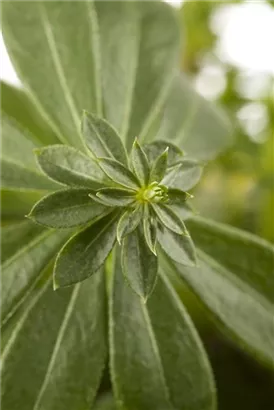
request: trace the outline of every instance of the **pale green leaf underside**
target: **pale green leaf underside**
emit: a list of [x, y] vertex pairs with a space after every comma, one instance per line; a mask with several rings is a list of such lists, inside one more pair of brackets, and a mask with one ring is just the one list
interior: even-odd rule
[[74, 410], [78, 408], [90, 408], [96, 395], [106, 357], [107, 346], [105, 331], [105, 298], [104, 275], [100, 274], [91, 278], [83, 284], [79, 284], [72, 288], [53, 292], [51, 279], [31, 301], [16, 325], [6, 346], [3, 353], [2, 386], [2, 405], [7, 410], [51, 410], [57, 408], [61, 410]]
[[200, 179], [202, 174], [203, 167], [196, 161], [186, 159], [182, 159], [180, 163], [168, 169], [162, 183], [170, 187], [180, 189], [184, 191], [187, 191], [194, 187]]
[[159, 277], [155, 290], [146, 305], [136, 296], [129, 287], [125, 286], [118, 261], [117, 261], [111, 290], [110, 313], [110, 353], [111, 373], [116, 399], [121, 408], [140, 410], [176, 410], [180, 409], [197, 410], [215, 410], [215, 392], [213, 379], [207, 359], [198, 336], [187, 313], [168, 283], [164, 277]]

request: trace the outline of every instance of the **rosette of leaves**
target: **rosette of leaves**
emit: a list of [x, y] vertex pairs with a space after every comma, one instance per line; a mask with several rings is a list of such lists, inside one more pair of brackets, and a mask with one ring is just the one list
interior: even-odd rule
[[[120, 408], [130, 410], [211, 410], [216, 408], [216, 391], [211, 368], [200, 338], [185, 306], [185, 299], [177, 295], [174, 276], [199, 298], [209, 316], [224, 334], [265, 365], [274, 368], [273, 307], [274, 297], [273, 246], [262, 239], [193, 214], [186, 193], [200, 179], [202, 164], [213, 158], [231, 143], [231, 127], [223, 113], [196, 93], [187, 78], [176, 73], [179, 51], [179, 35], [174, 12], [168, 5], [160, 2], [104, 2], [23, 1], [2, 3], [2, 26], [4, 39], [10, 56], [23, 85], [21, 90], [2, 84], [2, 146], [1, 157], [2, 199], [2, 405], [4, 410], [63, 410]], [[103, 369], [109, 364], [113, 396], [100, 397]], [[196, 265], [192, 243], [185, 230], [185, 222], [196, 246]], [[156, 260], [158, 264], [158, 279], [153, 290]], [[83, 109], [92, 114], [84, 116], [82, 132], [80, 126]], [[103, 263], [117, 239], [121, 242]], [[30, 212], [39, 224], [24, 217]], [[52, 285], [53, 269], [55, 273], [55, 292]], [[125, 284], [122, 271], [131, 285]], [[136, 291], [148, 300], [145, 304]], [[38, 168], [33, 151], [38, 156]]]

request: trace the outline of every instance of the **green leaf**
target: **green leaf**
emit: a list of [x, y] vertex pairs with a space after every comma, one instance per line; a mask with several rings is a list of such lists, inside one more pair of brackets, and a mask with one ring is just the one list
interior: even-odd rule
[[117, 160], [127, 166], [127, 155], [123, 144], [119, 136], [114, 128], [105, 120], [93, 114], [91, 114], [85, 111], [83, 115], [82, 124], [82, 132], [84, 139], [87, 146], [93, 154], [97, 157], [109, 157], [113, 158]]
[[88, 280], [83, 284], [79, 284], [72, 288], [54, 292], [50, 281], [44, 285], [30, 303], [17, 323], [3, 352], [2, 385], [2, 405], [7, 410], [23, 410], [36, 409], [51, 410], [57, 408], [61, 410], [73, 410], [83, 408], [91, 408], [99, 385], [107, 353], [107, 341], [105, 329], [105, 296], [104, 275], [96, 275]]
[[168, 147], [169, 148], [168, 153], [168, 167], [169, 167], [182, 160], [183, 154], [184, 156], [183, 151], [173, 144], [168, 141], [162, 140], [158, 140], [148, 144], [144, 145], [143, 148], [147, 156], [150, 163], [155, 161], [158, 156]]
[[157, 234], [157, 224], [155, 218], [152, 218], [154, 217], [150, 215], [149, 207], [146, 203], [144, 206], [144, 213], [143, 226], [144, 236], [147, 244], [152, 253], [156, 254]]
[[139, 188], [140, 184], [138, 180], [134, 174], [127, 168], [122, 164], [114, 159], [106, 158], [99, 158], [98, 162], [100, 166], [104, 172], [110, 179], [119, 184], [127, 188], [135, 190]]
[[7, 83], [1, 81], [1, 113], [14, 121], [27, 131], [34, 143], [40, 145], [56, 144], [61, 142], [53, 132], [49, 125], [41, 115], [35, 104], [30, 99], [26, 91], [21, 88], [15, 87]]
[[117, 410], [117, 407], [113, 397], [112, 394], [104, 394], [104, 395], [99, 397], [94, 406], [93, 410]]
[[121, 240], [127, 235], [133, 231], [134, 231], [141, 221], [143, 214], [141, 206], [138, 206], [134, 209], [129, 209], [125, 211], [119, 220], [117, 227], [117, 240], [121, 245]]
[[233, 140], [232, 133], [232, 126], [225, 113], [194, 91], [191, 80], [179, 73], [174, 79], [166, 102], [164, 112], [161, 117], [161, 124], [156, 138], [163, 139], [168, 135], [171, 140], [182, 149], [188, 157], [204, 160], [212, 159], [229, 146], [230, 146]]
[[194, 213], [195, 215], [195, 212], [189, 202], [181, 202], [183, 203], [169, 204], [169, 207], [179, 216], [181, 220], [185, 220], [188, 219], [193, 216]]
[[1, 218], [2, 222], [10, 222], [14, 223], [14, 222], [22, 220], [25, 216], [30, 210], [34, 204], [36, 202], [41, 199], [44, 192], [42, 191], [14, 191], [1, 189], [0, 193], [1, 197]]
[[172, 188], [180, 189], [181, 190], [186, 191], [194, 187], [200, 179], [202, 174], [203, 167], [196, 161], [185, 159], [177, 165], [168, 169], [166, 174], [162, 182], [164, 184]]
[[186, 200], [192, 197], [191, 195], [190, 195], [186, 192], [179, 189], [173, 188], [168, 188], [168, 206], [173, 205], [179, 205], [184, 204]]
[[153, 291], [156, 282], [158, 270], [158, 259], [147, 246], [145, 239], [139, 229], [137, 229], [128, 235], [123, 239], [122, 254], [122, 267], [124, 276], [133, 290], [146, 302]]
[[137, 138], [136, 138], [133, 144], [132, 150], [131, 153], [131, 161], [133, 169], [138, 178], [142, 185], [146, 185], [149, 183], [150, 169], [148, 162], [147, 156], [139, 144]]
[[198, 335], [186, 310], [164, 276], [159, 276], [154, 292], [145, 305], [125, 284], [122, 277], [118, 259], [116, 265], [111, 289], [110, 304], [110, 367], [115, 396], [121, 408], [140, 410], [176, 410], [180, 409], [205, 410], [212, 410], [216, 408], [215, 390], [213, 378], [207, 358]]
[[114, 188], [104, 188], [97, 191], [96, 195], [102, 203], [103, 203], [108, 206], [114, 207], [119, 206], [117, 207], [122, 207], [127, 206], [133, 203], [136, 199], [136, 193], [133, 191], [128, 190], [124, 189]]
[[116, 239], [117, 213], [113, 212], [112, 214], [106, 216], [79, 233], [76, 233], [62, 248], [57, 257], [54, 270], [54, 288], [56, 289], [60, 287], [68, 286], [84, 280], [95, 273], [102, 266], [113, 247]]
[[3, 115], [1, 125], [2, 136], [1, 157], [1, 184], [3, 188], [14, 190], [18, 189], [27, 190], [43, 190], [58, 189], [58, 185], [49, 180], [43, 175], [40, 173], [35, 162], [35, 157], [32, 151], [35, 147], [28, 133], [19, 126], [19, 124], [5, 115]]
[[102, 100], [100, 82], [98, 23], [93, 3], [89, 1], [77, 2], [66, 2], [58, 1], [53, 3], [46, 1], [41, 1], [33, 3], [30, 1], [16, 4], [8, 2], [3, 4], [2, 15], [2, 27], [4, 39], [9, 54], [19, 76], [25, 86], [30, 92], [32, 99], [58, 137], [63, 141], [67, 140], [71, 145], [81, 146], [80, 129], [80, 119], [83, 108], [100, 115], [102, 110]]
[[166, 150], [161, 154], [157, 157], [152, 166], [150, 174], [150, 182], [154, 182], [155, 181], [160, 183], [164, 177], [166, 172], [167, 167], [168, 153], [168, 148], [166, 148]]
[[[59, 248], [68, 237], [70, 232], [58, 232], [47, 230], [32, 230], [29, 226], [33, 226], [33, 222], [26, 222], [22, 225], [16, 224], [10, 228], [9, 236], [13, 230], [12, 236], [18, 245], [13, 245], [14, 252], [7, 257], [2, 267], [2, 273], [1, 277], [2, 283], [2, 320], [5, 321], [12, 315], [14, 311], [20, 303], [24, 296], [25, 292], [32, 288], [39, 275], [48, 264], [58, 251]], [[18, 231], [18, 238], [21, 237], [21, 247], [19, 247], [16, 237], [16, 231]]]
[[50, 227], [59, 228], [66, 228], [73, 227], [85, 224], [99, 216], [105, 214], [109, 209], [91, 200], [89, 196], [90, 191], [85, 189], [70, 189], [56, 192], [45, 197], [35, 204], [28, 217], [32, 219], [37, 223]]
[[106, 117], [110, 123], [114, 125], [124, 139], [128, 139], [127, 148], [131, 147], [134, 137], [138, 135], [141, 141], [148, 131], [159, 111], [168, 89], [169, 84], [172, 78], [174, 69], [177, 65], [179, 53], [179, 30], [176, 22], [174, 10], [168, 5], [161, 2], [145, 2], [134, 1], [130, 2], [95, 2], [99, 22], [100, 32], [102, 64], [101, 64], [103, 84], [104, 105]]
[[71, 186], [88, 187], [92, 189], [97, 189], [107, 182], [107, 178], [98, 166], [96, 161], [84, 155], [79, 151], [69, 146], [57, 145], [46, 147], [35, 151], [38, 162], [41, 168], [50, 178], [63, 184]]
[[188, 235], [186, 228], [182, 220], [178, 217], [174, 211], [167, 206], [163, 204], [160, 203], [156, 204], [151, 203], [151, 205], [154, 211], [158, 217], [160, 221], [165, 227], [174, 232], [181, 235]]
[[159, 226], [157, 232], [157, 240], [161, 247], [168, 256], [170, 258], [178, 263], [189, 266], [195, 266], [197, 262], [195, 247], [190, 236], [188, 235], [180, 235], [168, 229], [163, 226]]

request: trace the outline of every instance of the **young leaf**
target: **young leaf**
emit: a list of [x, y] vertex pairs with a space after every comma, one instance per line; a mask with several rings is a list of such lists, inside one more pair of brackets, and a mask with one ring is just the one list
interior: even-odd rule
[[137, 206], [134, 210], [130, 209], [126, 210], [119, 220], [117, 227], [117, 239], [119, 243], [120, 244], [121, 244], [121, 240], [127, 235], [136, 229], [140, 222], [143, 214], [142, 215], [142, 210], [141, 206]]
[[147, 245], [145, 240], [139, 228], [128, 235], [123, 239], [122, 254], [122, 265], [123, 273], [128, 282], [131, 287], [145, 302], [151, 294], [154, 288], [156, 282], [158, 270], [158, 259], [150, 250]]
[[168, 188], [168, 206], [173, 205], [179, 205], [184, 204], [187, 199], [192, 198], [192, 196], [186, 192], [175, 188]]
[[178, 217], [174, 211], [167, 206], [163, 204], [159, 203], [160, 204], [154, 204], [152, 203], [151, 205], [156, 214], [163, 225], [172, 231], [178, 234], [184, 235], [188, 235], [186, 228], [182, 220]]
[[79, 151], [71, 147], [62, 145], [55, 145], [53, 146], [46, 147], [35, 151], [38, 162], [41, 168], [50, 178], [63, 184], [71, 186], [88, 187], [92, 189], [96, 189], [107, 183], [107, 178], [98, 165], [96, 161], [86, 156]]
[[106, 216], [79, 233], [73, 236], [62, 248], [57, 257], [54, 270], [54, 288], [56, 289], [60, 287], [68, 286], [84, 280], [95, 273], [102, 266], [113, 247], [116, 239], [117, 213], [113, 212], [112, 214]]
[[146, 242], [150, 250], [156, 255], [157, 234], [157, 224], [154, 218], [150, 215], [149, 206], [145, 203], [144, 208], [143, 229]]
[[114, 128], [105, 120], [93, 114], [84, 111], [82, 122], [82, 132], [85, 142], [87, 146], [93, 154], [97, 157], [108, 157], [113, 158], [127, 166], [127, 155], [123, 144], [119, 136]]
[[132, 150], [131, 153], [131, 161], [133, 168], [134, 171], [142, 185], [147, 185], [149, 181], [150, 171], [150, 170], [147, 157], [145, 153], [139, 144], [136, 138], [133, 144]]
[[64, 228], [73, 227], [85, 224], [97, 217], [106, 213], [110, 209], [96, 202], [92, 201], [89, 196], [90, 190], [84, 189], [70, 189], [66, 190], [58, 191], [43, 198], [34, 205], [28, 217], [32, 219], [37, 223], [50, 227], [57, 228]]
[[161, 247], [170, 258], [175, 261], [181, 264], [189, 266], [195, 266], [197, 262], [195, 247], [190, 236], [188, 235], [180, 235], [168, 229], [163, 226], [159, 226], [157, 232], [157, 240]]
[[197, 161], [185, 159], [178, 164], [168, 169], [164, 178], [162, 182], [163, 184], [168, 186], [171, 188], [179, 189], [183, 191], [186, 191], [194, 187], [200, 179], [203, 169], [201, 165]]
[[114, 188], [104, 188], [97, 191], [96, 195], [102, 203], [108, 206], [114, 207], [119, 206], [117, 207], [122, 207], [127, 206], [131, 204], [136, 200], [135, 195], [136, 197], [136, 193], [133, 191], [128, 190], [124, 189]]
[[58, 408], [60, 410], [73, 410], [82, 408], [91, 408], [99, 386], [107, 353], [105, 288], [103, 271], [102, 274], [95, 275], [84, 283], [55, 293], [52, 289], [52, 283], [51, 278], [29, 302], [10, 337], [3, 352], [2, 373], [2, 404], [5, 409], [19, 410], [39, 409], [50, 410]]
[[168, 153], [168, 163], [167, 161], [168, 167], [169, 167], [182, 160], [184, 154], [183, 151], [173, 144], [168, 141], [162, 140], [156, 140], [158, 141], [153, 141], [152, 143], [144, 145], [144, 147], [143, 148], [148, 158], [149, 162], [150, 163], [154, 162], [157, 158], [158, 156], [162, 154], [164, 150], [168, 147], [169, 148]]
[[153, 293], [145, 305], [124, 283], [118, 256], [111, 284], [110, 301], [110, 367], [115, 394], [117, 402], [122, 403], [125, 409], [146, 410], [172, 410], [176, 409], [209, 410], [216, 410], [216, 402], [214, 380], [207, 357], [198, 334], [186, 310], [164, 275], [160, 275]]
[[99, 165], [104, 172], [110, 179], [119, 184], [127, 188], [135, 190], [139, 188], [140, 184], [138, 180], [134, 174], [127, 168], [122, 164], [114, 159], [106, 158], [99, 158], [98, 160]]
[[165, 151], [157, 157], [152, 166], [150, 174], [150, 182], [154, 182], [155, 181], [159, 183], [163, 180], [167, 168], [168, 152], [168, 146]]

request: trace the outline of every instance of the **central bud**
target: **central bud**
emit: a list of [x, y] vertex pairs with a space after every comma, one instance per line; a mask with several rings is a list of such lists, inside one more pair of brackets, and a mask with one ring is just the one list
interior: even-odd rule
[[136, 196], [137, 200], [143, 203], [146, 202], [155, 202], [153, 203], [163, 202], [167, 200], [168, 199], [168, 195], [167, 193], [168, 189], [164, 186], [157, 183], [158, 182], [154, 182], [149, 185], [150, 186], [144, 187], [143, 187], [138, 191]]

